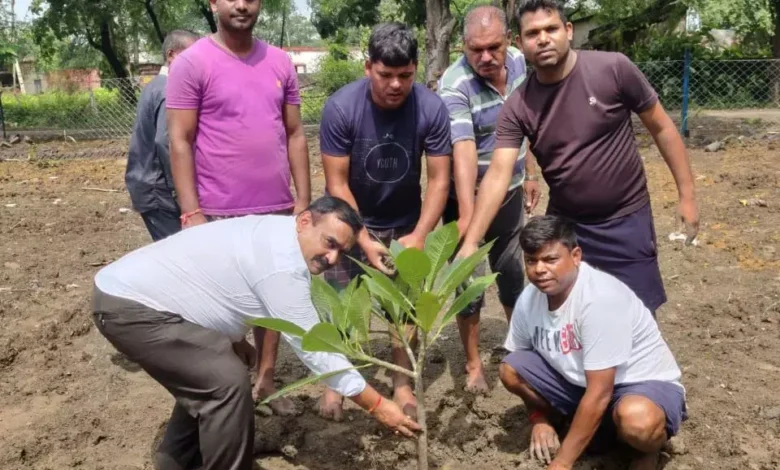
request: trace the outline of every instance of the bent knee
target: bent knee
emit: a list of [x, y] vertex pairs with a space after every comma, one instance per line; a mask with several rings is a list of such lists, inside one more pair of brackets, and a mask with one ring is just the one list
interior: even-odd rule
[[640, 396], [628, 396], [620, 400], [614, 412], [614, 420], [619, 434], [628, 440], [639, 442], [649, 442], [657, 440], [661, 434], [665, 432], [665, 414], [662, 409], [648, 398]]
[[499, 369], [499, 377], [501, 381], [505, 387], [510, 387], [525, 383], [525, 381], [519, 373], [509, 364], [504, 362], [500, 364]]

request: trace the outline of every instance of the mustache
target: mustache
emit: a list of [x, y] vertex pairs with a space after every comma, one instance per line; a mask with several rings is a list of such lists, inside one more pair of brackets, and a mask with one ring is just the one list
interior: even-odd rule
[[326, 257], [322, 256], [315, 256], [312, 260], [324, 269], [328, 269], [333, 266], [329, 263], [329, 262]]

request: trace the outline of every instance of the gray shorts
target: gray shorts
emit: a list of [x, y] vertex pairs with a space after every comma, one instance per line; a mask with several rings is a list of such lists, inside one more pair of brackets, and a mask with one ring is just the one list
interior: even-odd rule
[[[507, 355], [503, 362], [511, 367], [538, 393], [556, 410], [564, 416], [573, 417], [585, 392], [585, 388], [570, 383], [536, 352], [532, 350], [518, 350]], [[682, 422], [688, 419], [684, 391], [679, 385], [661, 381], [644, 381], [635, 383], [616, 384], [607, 411], [609, 416], [622, 398], [629, 395], [637, 395], [647, 398], [664, 411], [666, 418], [666, 430], [668, 438], [676, 435]], [[605, 434], [614, 435], [614, 423], [612, 419], [604, 419], [599, 433], [601, 438], [605, 438]]]

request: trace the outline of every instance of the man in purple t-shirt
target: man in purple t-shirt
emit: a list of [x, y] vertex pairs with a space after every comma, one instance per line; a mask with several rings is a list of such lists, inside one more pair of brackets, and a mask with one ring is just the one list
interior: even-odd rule
[[[310, 180], [308, 152], [300, 112], [300, 99], [294, 66], [285, 52], [253, 37], [252, 30], [258, 18], [260, 0], [210, 0], [218, 25], [218, 32], [199, 41], [179, 57], [170, 71], [167, 88], [167, 105], [173, 178], [182, 215], [182, 226], [186, 228], [219, 218], [258, 214], [299, 212], [310, 203]], [[253, 332], [258, 353], [258, 376], [254, 390], [256, 397], [263, 398], [275, 392], [273, 377], [280, 335], [257, 327]], [[272, 409], [281, 414], [294, 413], [292, 402], [286, 397], [272, 402]], [[293, 199], [290, 184], [291, 175], [295, 185], [297, 200]]]
[[[436, 94], [415, 81], [417, 65], [417, 42], [412, 31], [401, 23], [387, 23], [375, 26], [370, 39], [365, 67], [367, 77], [342, 87], [325, 103], [320, 128], [320, 145], [328, 193], [346, 201], [361, 212], [366, 228], [358, 235], [357, 248], [349, 255], [367, 261], [382, 271], [388, 271], [381, 260], [387, 253], [386, 245], [396, 238], [403, 246], [423, 249], [426, 235], [435, 227], [444, 210], [449, 188], [451, 147], [449, 115], [445, 104]], [[408, 376], [396, 372], [393, 376], [394, 399], [410, 416], [415, 414], [416, 402]], [[343, 288], [363, 270], [344, 255], [335, 267], [325, 273], [326, 279], [338, 288]], [[328, 389], [319, 404], [322, 416], [341, 419], [341, 396]], [[407, 368], [412, 366], [399, 339], [391, 349], [394, 362]], [[427, 186], [424, 204], [420, 182], [423, 151], [426, 155]]]
[[658, 264], [655, 234], [646, 177], [633, 132], [631, 113], [636, 113], [655, 141], [676, 182], [680, 200], [679, 216], [687, 226], [689, 237], [694, 238], [698, 230], [699, 216], [694, 191], [694, 183], [684, 143], [653, 89], [639, 69], [625, 55], [610, 52], [570, 50], [573, 26], [566, 19], [562, 6], [553, 0], [529, 0], [520, 7], [520, 43], [525, 56], [534, 66], [534, 71], [506, 102], [498, 118], [495, 149], [491, 162], [480, 187], [473, 219], [467, 231], [459, 256], [466, 256], [473, 252], [499, 208], [509, 185], [518, 150], [526, 137], [550, 190], [548, 212], [573, 221], [585, 262], [616, 277], [629, 286], [652, 313], [667, 300]]

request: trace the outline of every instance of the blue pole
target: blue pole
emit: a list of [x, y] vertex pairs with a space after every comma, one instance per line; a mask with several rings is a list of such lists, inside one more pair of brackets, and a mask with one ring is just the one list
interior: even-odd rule
[[686, 47], [685, 51], [683, 69], [682, 97], [681, 126], [680, 130], [682, 135], [687, 138], [689, 137], [688, 122], [689, 89], [690, 67], [691, 58], [690, 49]]

